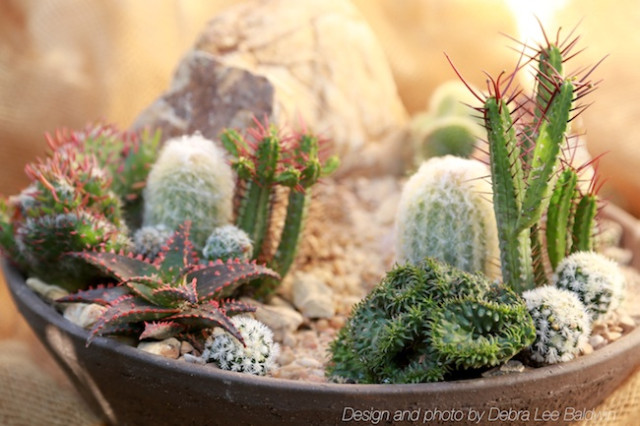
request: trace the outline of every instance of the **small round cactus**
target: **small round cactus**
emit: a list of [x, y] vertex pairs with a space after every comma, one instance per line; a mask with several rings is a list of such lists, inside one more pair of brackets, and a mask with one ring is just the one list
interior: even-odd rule
[[220, 259], [224, 261], [237, 258], [244, 260], [250, 260], [253, 255], [253, 245], [247, 233], [233, 225], [225, 225], [215, 229], [208, 238], [202, 251], [204, 260], [213, 260]]
[[589, 315], [584, 306], [574, 293], [551, 286], [544, 286], [531, 290], [525, 291], [522, 295], [536, 328], [536, 339], [530, 348], [531, 358], [535, 361], [547, 364], [551, 364], [568, 361], [574, 358], [586, 344], [591, 331], [591, 325]]
[[416, 265], [428, 256], [450, 264], [468, 272], [482, 272], [492, 278], [499, 278], [499, 249], [495, 216], [491, 200], [491, 187], [486, 178], [489, 174], [487, 167], [478, 161], [449, 156], [433, 158], [423, 163], [419, 170], [409, 179], [403, 190], [396, 218], [396, 253], [399, 263], [410, 262]]
[[266, 325], [248, 316], [237, 316], [230, 319], [245, 340], [246, 347], [228, 332], [217, 329], [212, 337], [207, 340], [203, 357], [217, 364], [221, 369], [258, 375], [264, 375], [275, 365], [275, 361], [279, 353], [279, 346], [273, 342], [273, 333]]
[[166, 244], [173, 233], [173, 231], [163, 224], [157, 224], [159, 225], [145, 226], [137, 230], [133, 235], [135, 253], [143, 256], [149, 259], [154, 259], [160, 252], [162, 248]]
[[185, 136], [167, 141], [149, 175], [144, 195], [145, 207], [143, 221], [144, 226], [162, 224], [176, 230], [178, 225], [188, 220], [192, 222], [191, 238], [197, 248], [203, 248], [207, 238], [216, 227], [229, 223], [232, 218], [232, 200], [234, 192], [234, 180], [232, 171], [226, 160], [224, 151], [213, 142], [196, 133], [191, 136]]
[[593, 321], [603, 320], [620, 305], [624, 297], [625, 279], [618, 265], [602, 255], [594, 252], [576, 252], [563, 260], [557, 267], [552, 279], [553, 283], [556, 287], [574, 292], [585, 306]]

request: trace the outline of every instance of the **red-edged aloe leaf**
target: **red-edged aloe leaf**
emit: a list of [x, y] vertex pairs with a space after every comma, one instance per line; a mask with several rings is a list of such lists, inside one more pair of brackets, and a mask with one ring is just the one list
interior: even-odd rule
[[157, 320], [172, 315], [181, 311], [175, 308], [165, 308], [154, 305], [132, 295], [128, 295], [122, 297], [113, 303], [98, 320], [92, 329], [88, 344], [95, 336], [109, 333], [113, 334], [115, 330], [121, 329], [127, 324]]
[[115, 334], [120, 335], [134, 336], [138, 336], [141, 332], [143, 328], [141, 323], [113, 323], [111, 324], [105, 324], [100, 330], [99, 334], [92, 333], [87, 340], [86, 345], [87, 347], [91, 343], [96, 336], [101, 335], [111, 335]]
[[157, 275], [158, 271], [157, 267], [150, 263], [144, 261], [139, 258], [120, 253], [110, 252], [95, 252], [88, 251], [72, 253], [70, 255], [81, 259], [97, 267], [106, 273], [122, 281], [128, 280], [134, 277]]
[[85, 290], [81, 290], [75, 293], [63, 297], [56, 300], [59, 303], [74, 303], [78, 302], [83, 303], [95, 303], [103, 305], [109, 305], [121, 297], [126, 295], [130, 292], [126, 287], [122, 286], [110, 287], [98, 287]]
[[186, 275], [187, 281], [197, 279], [197, 292], [201, 301], [205, 300], [218, 299], [229, 296], [233, 291], [241, 285], [256, 279], [269, 277], [277, 279], [281, 279], [278, 274], [265, 266], [256, 264], [255, 262], [240, 261], [238, 259], [225, 262], [218, 261], [196, 267]]
[[190, 222], [186, 222], [178, 227], [178, 228], [160, 252], [154, 264], [158, 265], [165, 280], [166, 281], [171, 281], [180, 277], [186, 269], [199, 262], [198, 258], [192, 243], [189, 239], [190, 227]]
[[124, 283], [131, 291], [135, 295], [147, 301], [155, 304], [155, 300], [154, 300], [152, 292], [153, 292], [153, 288], [148, 286], [144, 283], [136, 281], [129, 281]]
[[171, 316], [167, 319], [173, 320], [185, 325], [191, 330], [198, 328], [207, 328], [220, 327], [234, 336], [244, 345], [244, 340], [241, 335], [228, 316], [224, 312], [216, 301], [212, 300], [204, 304]]
[[256, 307], [240, 301], [234, 300], [229, 299], [221, 302], [220, 304], [221, 308], [225, 313], [226, 315], [231, 316], [244, 313], [251, 313], [256, 311]]
[[139, 338], [140, 340], [147, 339], [163, 340], [172, 337], [181, 332], [186, 328], [182, 325], [173, 321], [159, 321], [157, 322], [145, 322], [144, 327], [144, 331], [140, 334]]
[[186, 301], [196, 305], [198, 301], [195, 279], [189, 283], [174, 287], [170, 285], [166, 285], [151, 292], [152, 297], [155, 302], [156, 303], [163, 306], [172, 306]]

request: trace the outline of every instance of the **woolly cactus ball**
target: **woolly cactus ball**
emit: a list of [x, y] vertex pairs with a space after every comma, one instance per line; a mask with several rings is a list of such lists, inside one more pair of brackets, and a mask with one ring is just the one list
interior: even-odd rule
[[266, 325], [248, 316], [235, 316], [231, 320], [242, 336], [245, 341], [245, 346], [227, 332], [217, 329], [212, 337], [207, 340], [203, 357], [217, 364], [221, 369], [258, 375], [265, 375], [275, 364], [276, 359], [279, 354], [279, 346], [273, 342], [273, 333]]
[[556, 287], [574, 292], [585, 306], [593, 321], [603, 320], [620, 305], [624, 297], [625, 285], [625, 278], [619, 266], [613, 261], [596, 252], [577, 252], [565, 258], [558, 266], [551, 280]]
[[531, 358], [535, 361], [547, 364], [551, 364], [568, 361], [574, 358], [586, 344], [591, 331], [590, 318], [584, 306], [574, 293], [551, 286], [543, 286], [533, 290], [525, 291], [522, 295], [535, 325], [536, 331], [536, 341], [530, 346]]
[[232, 171], [226, 160], [224, 151], [213, 142], [196, 133], [191, 136], [184, 136], [167, 141], [149, 175], [144, 195], [145, 206], [143, 222], [144, 226], [163, 224], [174, 230], [178, 225], [188, 220], [192, 222], [191, 238], [197, 248], [203, 248], [207, 238], [216, 227], [229, 223], [232, 218], [232, 199], [234, 191], [234, 180]]
[[402, 263], [408, 261], [416, 265], [428, 256], [450, 264], [467, 272], [483, 272], [491, 278], [499, 278], [499, 249], [495, 216], [491, 199], [492, 190], [487, 178], [490, 173], [486, 165], [478, 161], [450, 156], [433, 158], [423, 163], [420, 168], [408, 181], [404, 186], [396, 218], [396, 253], [398, 262]]
[[244, 260], [251, 260], [253, 253], [253, 245], [247, 233], [233, 225], [225, 225], [215, 229], [208, 238], [202, 251], [204, 259], [211, 260], [220, 259], [224, 261], [237, 258]]
[[157, 225], [149, 226], [145, 226], [136, 231], [133, 236], [135, 253], [143, 256], [149, 259], [155, 259], [161, 250], [166, 244], [174, 232], [162, 223]]

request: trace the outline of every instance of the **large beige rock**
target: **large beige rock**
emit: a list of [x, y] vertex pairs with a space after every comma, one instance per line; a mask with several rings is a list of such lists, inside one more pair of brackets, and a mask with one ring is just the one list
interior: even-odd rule
[[214, 140], [225, 127], [245, 127], [251, 125], [252, 117], [268, 117], [282, 126], [298, 126], [301, 119], [312, 130], [333, 141], [335, 150], [342, 158], [342, 173], [356, 168], [362, 170], [399, 171], [401, 166], [399, 145], [407, 118], [384, 54], [368, 25], [350, 2], [343, 0], [272, 0], [268, 1], [250, 1], [231, 8], [220, 14], [209, 23], [192, 50], [185, 55], [177, 70], [169, 90], [144, 111], [136, 120], [135, 127], [150, 125], [162, 128], [166, 137], [197, 131]]

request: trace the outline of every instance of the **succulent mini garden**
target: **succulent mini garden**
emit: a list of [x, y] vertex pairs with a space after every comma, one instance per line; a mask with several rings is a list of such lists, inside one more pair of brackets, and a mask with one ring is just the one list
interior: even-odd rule
[[[28, 277], [27, 283], [59, 308], [67, 318], [89, 330], [88, 346], [99, 336], [112, 336], [147, 351], [217, 368], [259, 375], [347, 383], [415, 383], [478, 377], [488, 371], [500, 374], [568, 361], [593, 350], [600, 334], [613, 341], [635, 326], [635, 321], [619, 309], [632, 284], [620, 265], [599, 252], [615, 244], [615, 225], [600, 221], [599, 177], [594, 162], [576, 163], [580, 137], [571, 127], [582, 108], [582, 99], [597, 86], [589, 80], [594, 68], [566, 72], [577, 39], [549, 41], [537, 50], [524, 46], [516, 70], [489, 79], [486, 95], [469, 86], [477, 118], [444, 95], [438, 113], [427, 124], [414, 126], [418, 169], [409, 177], [332, 177], [339, 164], [326, 141], [306, 129], [295, 133], [258, 119], [245, 131], [227, 129], [215, 142], [196, 134], [164, 140], [159, 132], [128, 133], [100, 124], [78, 131], [59, 131], [48, 137], [49, 155], [25, 167], [32, 184], [19, 194], [0, 201], [0, 245], [4, 254]], [[529, 96], [517, 87], [517, 75], [535, 68], [535, 92]], [[461, 158], [473, 154], [480, 159]]]

